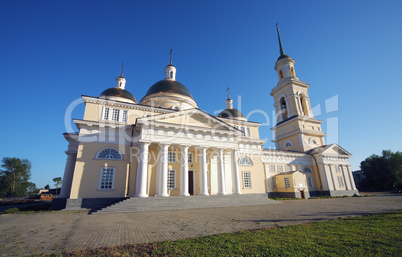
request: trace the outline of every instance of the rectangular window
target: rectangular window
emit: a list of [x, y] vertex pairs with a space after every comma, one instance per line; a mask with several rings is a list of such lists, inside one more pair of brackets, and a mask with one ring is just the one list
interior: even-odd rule
[[175, 170], [168, 170], [167, 187], [170, 190], [172, 190], [176, 188], [176, 174]]
[[168, 152], [168, 162], [176, 162], [176, 153], [174, 152]]
[[104, 107], [104, 114], [103, 118], [104, 120], [108, 120], [109, 118], [109, 108], [108, 107]]
[[251, 189], [251, 172], [249, 171], [244, 171], [243, 174], [243, 185], [244, 189]]
[[307, 177], [307, 184], [309, 188], [313, 187], [313, 182], [311, 177]]
[[291, 186], [290, 179], [288, 178], [284, 178], [284, 184], [285, 188], [290, 188]]
[[188, 163], [192, 163], [193, 161], [193, 157], [192, 153], [188, 153]]
[[270, 172], [274, 173], [275, 171], [276, 173], [275, 165], [270, 165]]
[[276, 179], [274, 176], [272, 179], [272, 185], [273, 189], [277, 189], [277, 186]]
[[291, 170], [291, 165], [286, 165], [286, 172], [290, 172]]
[[119, 111], [121, 110], [117, 109], [113, 109], [112, 114], [112, 120], [115, 121], [119, 121]]
[[339, 172], [337, 173], [341, 172], [340, 167], [341, 166], [336, 166], [336, 172]]
[[128, 112], [127, 110], [123, 110], [122, 115], [122, 122], [127, 122], [127, 121], [128, 116], [127, 118], [128, 114], [127, 116]]
[[278, 165], [278, 172], [282, 173], [283, 171], [283, 166], [282, 165]]
[[246, 136], [251, 137], [250, 128], [248, 127], [246, 128], [247, 134], [248, 135]]
[[336, 177], [338, 178], [339, 187], [344, 187], [344, 185], [343, 178], [340, 176]]
[[113, 189], [114, 177], [115, 172], [115, 168], [108, 168], [102, 167], [101, 170], [100, 178], [99, 189]]

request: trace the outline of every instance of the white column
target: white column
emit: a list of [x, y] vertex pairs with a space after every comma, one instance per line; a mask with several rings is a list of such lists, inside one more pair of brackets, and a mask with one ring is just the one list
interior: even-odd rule
[[162, 160], [161, 147], [158, 152], [157, 162], [157, 166], [156, 183], [156, 189], [155, 196], [158, 196], [160, 194], [161, 190], [161, 172]]
[[63, 178], [61, 191], [60, 194], [59, 198], [69, 198], [70, 196], [71, 189], [73, 176], [76, 160], [76, 152], [72, 152], [66, 151], [67, 157], [67, 159]]
[[349, 175], [347, 171], [346, 169], [345, 171], [345, 167], [344, 165], [340, 165], [340, 167], [345, 183], [346, 190], [351, 190], [350, 180]]
[[148, 142], [140, 142], [140, 152], [138, 160], [137, 173], [136, 188], [135, 192], [135, 197], [148, 197], [147, 191], [148, 173], [148, 154], [149, 156], [148, 148], [150, 143]]
[[167, 188], [167, 184], [168, 166], [168, 150], [169, 144], [161, 144], [161, 164], [162, 162], [161, 169], [161, 177], [160, 184], [161, 182], [160, 188], [160, 192], [159, 196], [163, 197], [167, 197], [169, 196]]
[[180, 196], [190, 196], [189, 191], [188, 164], [188, 150], [189, 146], [187, 145], [182, 145], [181, 148], [181, 181], [180, 186], [181, 184], [180, 192]]
[[208, 148], [204, 147], [201, 147], [200, 150], [201, 154], [200, 171], [200, 195], [204, 195], [205, 196], [209, 195], [208, 191], [207, 170], [207, 162], [206, 157], [207, 159], [206, 149]]
[[225, 182], [224, 166], [223, 157], [223, 149], [218, 149], [218, 195], [226, 195]]
[[234, 184], [233, 193], [236, 194], [243, 194], [241, 193], [240, 182], [238, 165], [238, 160], [237, 151], [235, 148], [232, 152], [232, 167]]
[[356, 186], [355, 185], [354, 177], [353, 176], [353, 172], [352, 174], [349, 164], [348, 166], [347, 164], [346, 169], [348, 173], [350, 178], [350, 182], [351, 184], [352, 190], [357, 190]]

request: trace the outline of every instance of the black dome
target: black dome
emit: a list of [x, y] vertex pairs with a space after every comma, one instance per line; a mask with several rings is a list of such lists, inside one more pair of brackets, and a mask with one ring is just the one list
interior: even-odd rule
[[233, 118], [240, 117], [245, 118], [243, 114], [238, 110], [233, 108], [229, 109], [226, 109], [221, 112], [218, 116], [218, 117], [225, 118]]
[[288, 55], [284, 54], [280, 56], [277, 60], [278, 61], [281, 59], [286, 58], [290, 58]]
[[149, 88], [149, 89], [144, 97], [156, 93], [175, 93], [187, 96], [191, 98], [193, 98], [190, 92], [184, 85], [177, 81], [173, 80], [162, 80], [158, 82], [157, 82]]
[[131, 100], [135, 103], [137, 103], [137, 102], [134, 96], [128, 91], [127, 90], [115, 87], [111, 88], [109, 88], [105, 90], [101, 93], [99, 97], [113, 96], [122, 97]]

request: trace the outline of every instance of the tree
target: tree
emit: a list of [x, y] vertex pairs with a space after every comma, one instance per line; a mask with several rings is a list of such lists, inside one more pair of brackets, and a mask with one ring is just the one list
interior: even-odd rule
[[55, 177], [57, 178], [53, 178], [53, 182], [55, 183], [56, 189], [56, 193], [57, 195], [58, 186], [61, 186], [62, 184], [62, 178], [60, 177]]
[[25, 196], [28, 188], [30, 184], [29, 180], [31, 176], [31, 163], [29, 160], [16, 158], [5, 157], [3, 158], [0, 173], [0, 194], [7, 197], [18, 196]]
[[389, 190], [397, 188], [402, 189], [402, 152], [397, 151], [395, 153], [390, 150], [382, 150], [382, 156], [376, 155], [374, 154], [362, 161], [360, 166], [363, 173], [366, 177], [362, 182], [362, 190]]

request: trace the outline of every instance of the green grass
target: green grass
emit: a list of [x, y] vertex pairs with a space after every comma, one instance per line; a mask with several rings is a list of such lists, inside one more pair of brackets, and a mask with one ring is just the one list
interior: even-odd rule
[[322, 222], [318, 222], [259, 230], [230, 233], [176, 241], [170, 241], [136, 245], [132, 245], [79, 251], [63, 254], [56, 254], [52, 256], [402, 256], [402, 212], [381, 214]]

